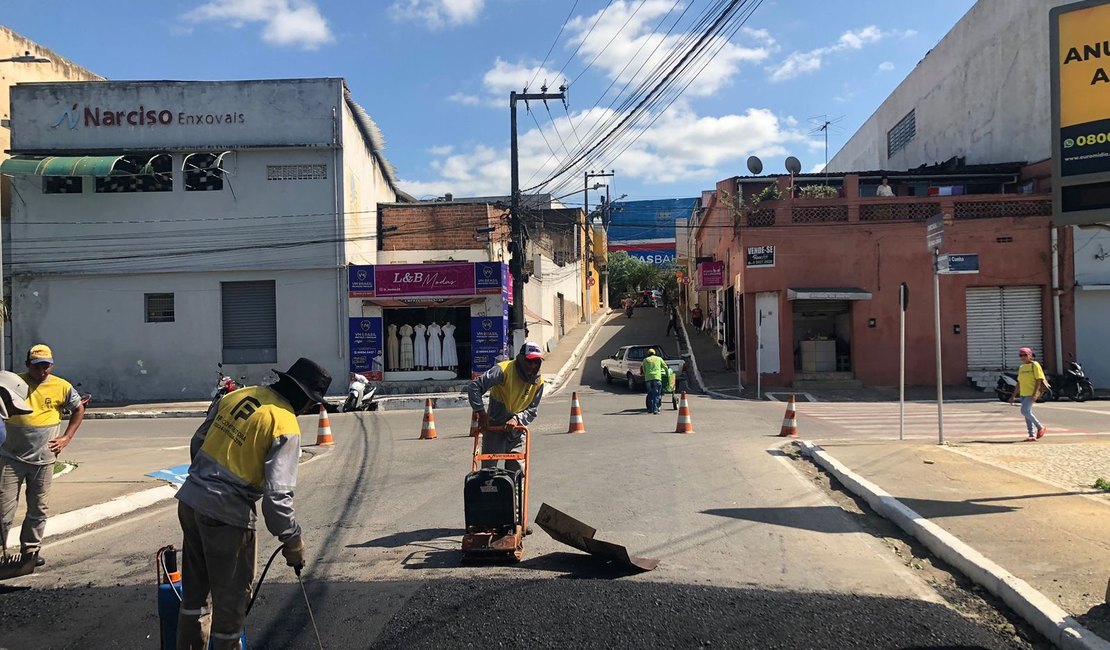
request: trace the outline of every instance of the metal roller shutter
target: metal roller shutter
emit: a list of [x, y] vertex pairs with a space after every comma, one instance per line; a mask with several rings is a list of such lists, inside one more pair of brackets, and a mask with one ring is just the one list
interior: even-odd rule
[[1002, 299], [1000, 287], [969, 287], [966, 291], [968, 370], [999, 370], [1004, 350], [1003, 332], [1001, 327]]
[[222, 300], [223, 356], [224, 363], [273, 363], [277, 361], [276, 290], [274, 281], [251, 281], [247, 282], [221, 282]]
[[1031, 347], [1039, 360], [1043, 358], [1043, 333], [1042, 288], [1038, 286], [1020, 286], [1016, 287], [971, 287], [966, 290], [968, 363], [968, 371], [1011, 369], [1016, 368], [1019, 362], [1015, 351], [1021, 347]]
[[1012, 287], [1002, 287], [1005, 368], [1016, 368], [1020, 364], [1015, 351], [1021, 347], [1029, 347], [1033, 349], [1036, 360], [1044, 361], [1043, 349], [1042, 288], [1038, 286]]

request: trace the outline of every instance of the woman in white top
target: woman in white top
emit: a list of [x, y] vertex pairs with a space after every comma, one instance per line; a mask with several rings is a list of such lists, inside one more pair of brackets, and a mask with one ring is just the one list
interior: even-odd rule
[[447, 323], [442, 328], [443, 332], [442, 359], [442, 365], [449, 368], [454, 367], [458, 365], [458, 361], [456, 343], [454, 337], [454, 333], [457, 328], [452, 323]]
[[434, 322], [427, 327], [428, 343], [427, 347], [428, 353], [428, 366], [432, 368], [437, 368], [443, 365], [442, 360], [442, 344], [440, 338], [442, 329], [438, 324]]

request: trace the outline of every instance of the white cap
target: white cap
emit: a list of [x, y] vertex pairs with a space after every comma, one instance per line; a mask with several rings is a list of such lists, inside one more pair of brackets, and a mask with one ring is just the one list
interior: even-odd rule
[[9, 414], [7, 406], [4, 400], [0, 400], [0, 418], [7, 419], [10, 415], [31, 413], [32, 409], [26, 401], [29, 390], [28, 386], [21, 377], [9, 371], [0, 371], [0, 387], [7, 395], [12, 406], [13, 413]]

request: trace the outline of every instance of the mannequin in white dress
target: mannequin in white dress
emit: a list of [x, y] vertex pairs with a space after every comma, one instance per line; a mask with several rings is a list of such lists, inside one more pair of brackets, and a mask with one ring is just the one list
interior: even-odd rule
[[428, 366], [431, 368], [437, 368], [443, 365], [442, 360], [442, 345], [440, 337], [442, 331], [440, 326], [433, 322], [427, 327], [428, 341]]
[[386, 354], [386, 361], [388, 370], [393, 371], [398, 370], [399, 352], [397, 333], [397, 326], [391, 323], [388, 327]]
[[414, 353], [412, 335], [414, 331], [412, 327], [406, 324], [399, 328], [401, 353], [400, 358], [400, 369], [404, 371], [412, 370], [414, 363]]
[[454, 333], [457, 328], [452, 323], [447, 323], [442, 328], [443, 333], [442, 358], [442, 365], [449, 368], [454, 368], [458, 365], [458, 361], [456, 343], [454, 337]]
[[428, 352], [426, 340], [426, 327], [422, 324], [417, 324], [413, 329], [415, 333], [414, 346], [414, 364], [417, 369], [424, 369], [428, 364]]

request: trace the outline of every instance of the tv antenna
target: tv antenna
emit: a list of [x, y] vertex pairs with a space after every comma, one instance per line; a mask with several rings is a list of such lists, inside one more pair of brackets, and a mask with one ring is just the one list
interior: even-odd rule
[[844, 130], [837, 124], [844, 119], [844, 115], [830, 119], [828, 115], [822, 115], [810, 118], [809, 121], [815, 128], [810, 131], [808, 135], [816, 135], [823, 132], [825, 161], [824, 167], [825, 177], [825, 184], [828, 185], [828, 140], [829, 132], [839, 133]]

